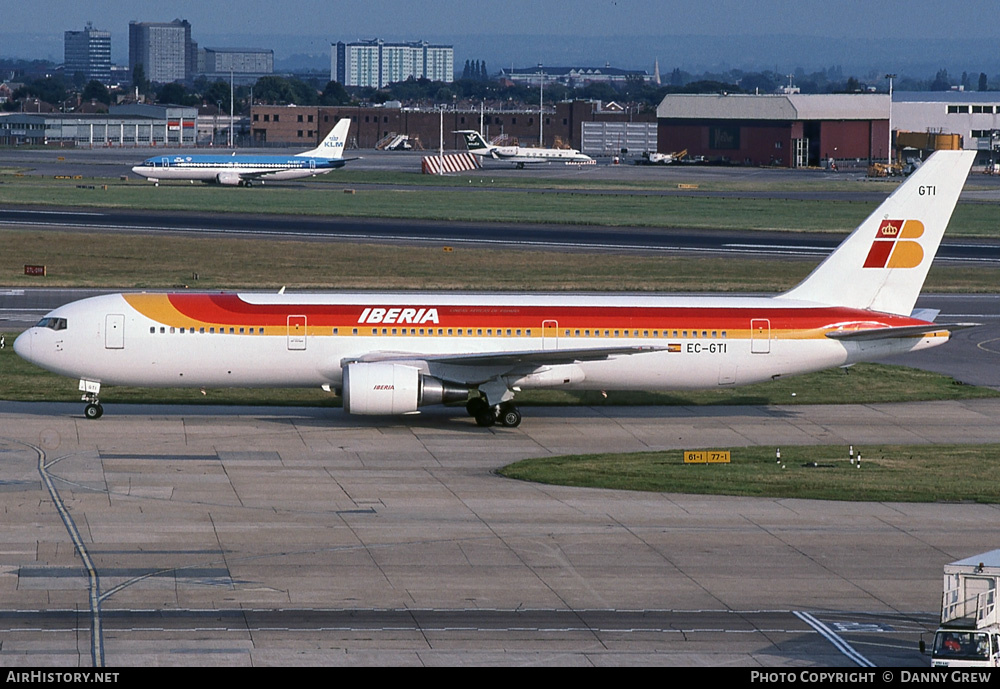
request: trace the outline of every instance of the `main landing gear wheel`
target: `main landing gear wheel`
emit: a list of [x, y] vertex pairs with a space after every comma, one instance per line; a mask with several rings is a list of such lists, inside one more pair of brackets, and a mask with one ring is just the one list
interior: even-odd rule
[[86, 418], [91, 419], [96, 419], [101, 417], [104, 411], [103, 406], [99, 403], [91, 403], [86, 406], [84, 412]]
[[483, 398], [479, 397], [476, 397], [469, 400], [466, 405], [466, 409], [469, 416], [476, 417], [484, 411], [489, 410], [489, 406]]
[[468, 401], [466, 408], [468, 414], [474, 418], [480, 427], [491, 427], [497, 424], [512, 428], [520, 425], [522, 418], [521, 414], [515, 405], [511, 402], [502, 403], [496, 407], [492, 407], [481, 396]]
[[496, 413], [482, 397], [476, 397], [468, 401], [466, 405], [467, 413], [475, 419], [477, 424], [482, 427], [488, 427], [493, 426], [496, 422]]
[[497, 418], [495, 413], [492, 409], [488, 409], [476, 415], [475, 418], [477, 425], [481, 427], [491, 427], [496, 424]]
[[497, 421], [506, 427], [516, 427], [520, 425], [522, 419], [521, 414], [515, 405], [511, 403], [506, 403], [500, 405], [497, 415]]

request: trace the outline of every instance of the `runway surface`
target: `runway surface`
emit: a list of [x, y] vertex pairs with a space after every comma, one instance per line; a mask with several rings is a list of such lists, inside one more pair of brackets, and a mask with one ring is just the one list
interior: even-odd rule
[[[682, 165], [660, 166], [636, 165], [627, 159], [616, 165], [610, 156], [598, 156], [596, 165], [574, 165], [556, 164], [534, 165], [520, 171], [508, 162], [485, 160], [482, 169], [445, 176], [448, 180], [473, 178], [513, 180], [538, 177], [560, 180], [662, 181], [669, 185], [678, 181], [688, 183], [729, 182], [734, 180], [792, 184], [803, 181], [830, 180], [866, 180], [867, 165], [860, 161], [850, 165], [841, 160], [841, 172], [807, 168], [792, 169], [709, 165]], [[98, 179], [139, 178], [130, 169], [151, 156], [190, 154], [193, 149], [109, 148], [81, 148], [47, 149], [8, 148], [0, 150], [0, 166], [14, 169], [24, 174], [45, 176], [64, 175]], [[419, 173], [423, 157], [438, 155], [436, 151], [394, 152], [356, 149], [348, 157], [361, 156], [347, 164], [346, 171], [383, 172], [390, 171]], [[983, 175], [980, 167], [972, 174], [968, 199], [1000, 200], [1000, 176]], [[761, 196], [792, 198], [844, 198], [843, 193], [818, 191], [802, 192], [791, 190], [785, 192], [763, 192]], [[279, 148], [237, 149], [237, 153], [285, 155], [294, 155], [303, 151], [299, 147]], [[877, 191], [850, 194], [850, 198], [874, 200], [885, 195]], [[197, 149], [198, 153], [228, 154], [232, 149]], [[335, 182], [340, 171], [335, 170], [323, 179]], [[722, 195], [741, 194], [756, 196], [757, 192], [717, 192]], [[533, 186], [524, 189], [544, 193], [561, 193], [553, 190], [541, 190]], [[300, 180], [275, 183], [284, 186], [303, 184]], [[663, 189], [652, 193], [675, 194], [678, 190]]]
[[1000, 442], [1000, 401], [848, 407], [615, 408], [531, 409], [519, 429], [480, 429], [469, 419], [444, 409], [400, 419], [359, 419], [335, 410], [115, 406], [98, 422], [84, 420], [81, 405], [0, 403], [0, 505], [6, 525], [0, 532], [0, 661], [5, 665], [542, 665], [927, 666], [916, 645], [935, 626], [943, 564], [989, 548], [998, 507], [972, 504], [873, 504], [649, 494], [544, 486], [502, 479], [493, 470], [521, 457], [579, 452], [781, 444]]
[[[354, 218], [150, 211], [61, 209], [44, 207], [18, 208], [0, 208], [0, 228], [25, 229], [261, 238], [306, 241], [344, 241], [370, 243], [453, 244], [510, 248], [553, 249], [571, 251], [659, 252], [691, 252], [700, 254], [756, 256], [823, 257], [839, 244], [844, 236], [814, 232], [735, 231], [670, 228], [604, 227], [577, 225], [483, 224], [476, 223]], [[945, 239], [938, 253], [938, 260], [990, 265], [1000, 264], [1000, 241], [989, 239]]]

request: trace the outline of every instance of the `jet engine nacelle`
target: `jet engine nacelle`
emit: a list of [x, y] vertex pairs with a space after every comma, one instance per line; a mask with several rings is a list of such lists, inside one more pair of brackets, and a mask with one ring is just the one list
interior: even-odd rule
[[242, 181], [239, 174], [234, 171], [224, 171], [217, 174], [216, 180], [219, 184], [235, 186], [241, 184]]
[[416, 411], [419, 406], [467, 400], [468, 388], [447, 383], [431, 376], [421, 374], [417, 368], [401, 364], [355, 362], [344, 367], [343, 378], [343, 406], [346, 413], [368, 415], [393, 415]]

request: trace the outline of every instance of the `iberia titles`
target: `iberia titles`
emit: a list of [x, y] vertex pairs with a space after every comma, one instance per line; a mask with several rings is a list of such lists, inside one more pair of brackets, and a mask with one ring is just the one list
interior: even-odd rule
[[438, 308], [403, 308], [399, 307], [387, 308], [375, 308], [369, 307], [363, 311], [357, 322], [361, 323], [410, 324], [439, 323]]

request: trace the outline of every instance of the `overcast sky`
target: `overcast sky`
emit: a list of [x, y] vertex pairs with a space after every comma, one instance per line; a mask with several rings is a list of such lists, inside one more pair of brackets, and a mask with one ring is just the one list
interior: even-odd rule
[[501, 4], [460, 0], [298, 0], [288, 3], [265, 0], [50, 0], [35, 3], [4, 0], [3, 31], [35, 33], [78, 27], [91, 20], [98, 28], [121, 32], [129, 21], [169, 21], [175, 18], [187, 18], [198, 31], [213, 33], [345, 35], [360, 37], [402, 32], [416, 34], [476, 34], [491, 31], [508, 34], [605, 35], [659, 35], [802, 34], [837, 37], [883, 37], [887, 40], [915, 40], [919, 37], [956, 38], [966, 35], [997, 38], [998, 4], [995, 0], [790, 0], [703, 0], [508, 0]]
[[[919, 54], [926, 39], [973, 39], [992, 42], [994, 55], [1000, 50], [1000, 4], [995, 0], [834, 0], [582, 0], [508, 0], [502, 4], [449, 0], [299, 0], [287, 3], [268, 0], [52, 0], [34, 3], [4, 0], [0, 30], [0, 56], [62, 59], [62, 33], [69, 29], [82, 29], [88, 20], [100, 29], [111, 31], [114, 59], [119, 62], [127, 52], [128, 22], [186, 19], [192, 23], [193, 38], [205, 47], [273, 47], [277, 58], [288, 54], [329, 52], [329, 43], [377, 37], [393, 40], [438, 40], [456, 44], [456, 63], [476, 57], [470, 36], [496, 36], [496, 46], [483, 42], [484, 51], [495, 57], [501, 47], [514, 54], [501, 59], [532, 64], [531, 56], [518, 57], [524, 46], [517, 42], [503, 43], [501, 36], [552, 36], [608, 39], [633, 37], [660, 38], [669, 47], [670, 37], [715, 36], [759, 37], [764, 48], [770, 35], [815, 36], [817, 53], [840, 39], [871, 39]], [[300, 44], [268, 45], [278, 35], [304, 37]], [[603, 63], [605, 58], [626, 61], [602, 46], [593, 61]], [[629, 43], [618, 41], [622, 56], [627, 55]], [[653, 55], [642, 55], [642, 63], [651, 62]], [[641, 41], [644, 52], [651, 41]]]

